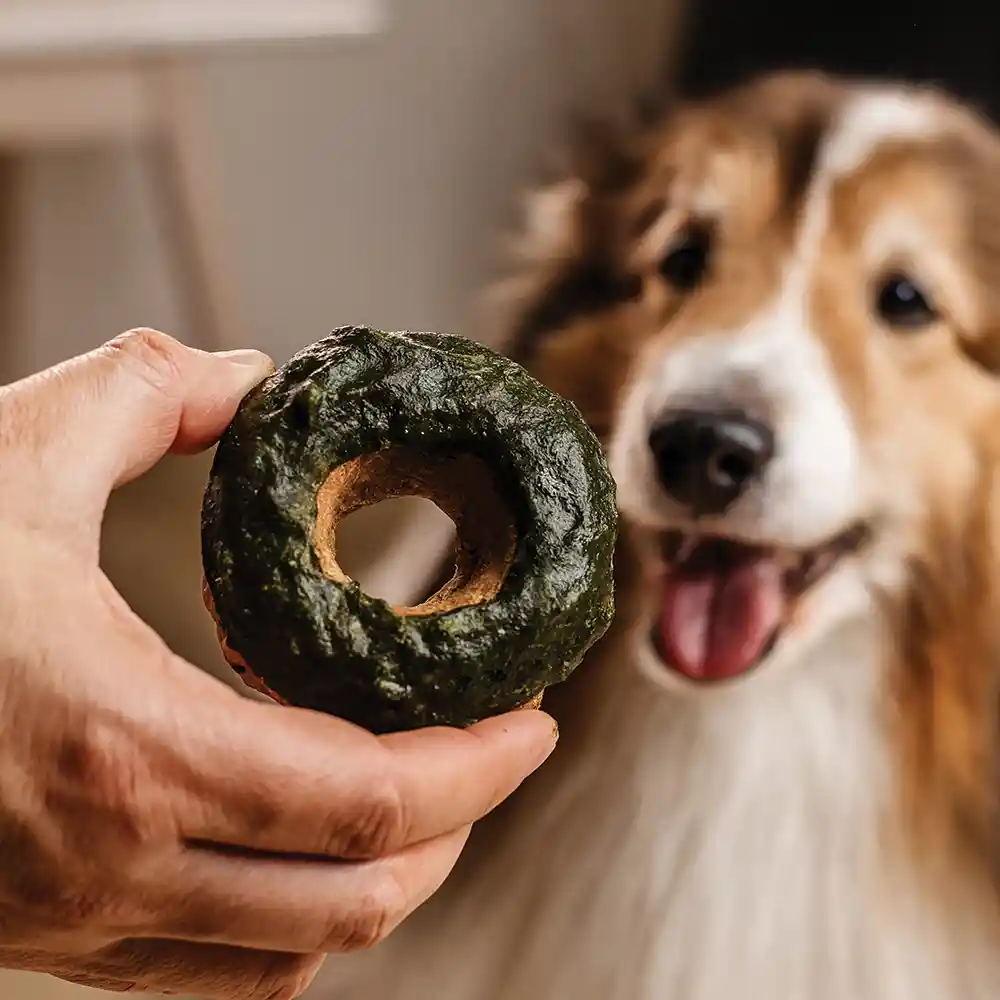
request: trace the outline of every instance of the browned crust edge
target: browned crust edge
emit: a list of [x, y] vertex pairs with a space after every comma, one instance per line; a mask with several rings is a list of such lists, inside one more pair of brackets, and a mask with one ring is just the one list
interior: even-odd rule
[[[215, 625], [217, 637], [224, 659], [247, 687], [285, 707], [292, 707], [290, 703], [267, 685], [252, 669], [243, 656], [229, 645], [225, 631], [217, 614], [208, 581], [203, 578], [202, 591], [204, 604]], [[544, 690], [517, 710], [540, 710], [544, 697]]]

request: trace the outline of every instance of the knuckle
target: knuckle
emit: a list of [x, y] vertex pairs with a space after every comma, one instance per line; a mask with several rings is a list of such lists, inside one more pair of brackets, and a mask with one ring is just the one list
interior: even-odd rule
[[134, 991], [137, 984], [85, 973], [61, 972], [58, 977], [68, 983], [94, 990], [112, 993], [125, 993]]
[[91, 722], [74, 733], [64, 733], [55, 756], [56, 775], [53, 805], [60, 806], [66, 820], [80, 831], [102, 830], [118, 856], [123, 848], [141, 848], [153, 834], [151, 820], [140, 793], [139, 763], [133, 748], [122, 746], [122, 736], [100, 723]]
[[109, 944], [134, 925], [132, 918], [133, 907], [128, 891], [116, 878], [86, 877], [62, 874], [38, 877], [30, 875], [30, 899], [21, 898], [20, 921], [27, 940], [39, 933], [68, 936], [78, 942], [86, 940], [88, 949], [97, 949]]
[[299, 956], [283, 955], [276, 958], [269, 966], [251, 991], [247, 995], [247, 1000], [296, 1000], [309, 988], [319, 969], [322, 959], [314, 956]]
[[350, 819], [347, 830], [338, 830], [332, 839], [330, 854], [348, 859], [369, 859], [380, 858], [396, 852], [406, 844], [410, 825], [407, 806], [399, 785], [387, 773], [369, 783], [355, 813]]
[[9, 861], [2, 880], [3, 905], [0, 909], [0, 923], [6, 940], [29, 942], [52, 932], [79, 933], [83, 931], [100, 934], [108, 925], [111, 915], [122, 910], [125, 898], [110, 879], [97, 877], [89, 860], [72, 857], [67, 861], [62, 844], [53, 837], [39, 836], [39, 829], [6, 818], [0, 825], [0, 837]]
[[179, 376], [181, 368], [183, 347], [178, 341], [166, 334], [152, 329], [142, 328], [129, 331], [109, 342], [105, 347], [117, 362], [157, 391], [166, 392]]
[[408, 906], [407, 896], [398, 879], [390, 870], [386, 870], [363, 896], [348, 919], [338, 921], [328, 934], [325, 949], [346, 953], [369, 950], [384, 941], [405, 916]]
[[23, 398], [23, 391], [19, 394], [15, 388], [11, 386], [0, 387], [0, 448], [6, 450], [15, 445], [23, 436], [20, 432], [22, 422], [21, 415], [23, 403], [19, 396]]
[[[39, 398], [39, 387], [44, 384], [46, 372], [22, 382], [0, 388], [0, 450], [4, 452], [5, 466], [9, 466], [11, 457], [18, 454], [30, 455], [37, 460], [36, 450], [47, 442], [51, 428], [49, 422], [43, 418], [42, 404]], [[16, 485], [14, 478], [5, 475], [5, 479], [10, 478], [10, 485]], [[23, 476], [26, 470], [19, 468], [16, 475]], [[12, 471], [6, 467], [4, 473]]]
[[128, 908], [125, 894], [119, 891], [116, 887], [90, 884], [81, 884], [73, 886], [64, 886], [46, 907], [49, 929], [74, 934], [87, 932], [92, 943], [104, 943], [113, 937], [112, 928], [127, 925], [124, 915]]

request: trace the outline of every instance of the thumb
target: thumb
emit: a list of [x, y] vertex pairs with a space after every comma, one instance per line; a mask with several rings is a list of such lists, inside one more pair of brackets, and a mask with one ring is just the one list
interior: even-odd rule
[[0, 391], [0, 417], [6, 431], [0, 444], [28, 461], [31, 474], [20, 477], [77, 504], [94, 499], [102, 508], [111, 490], [147, 471], [168, 452], [192, 453], [212, 446], [227, 426], [245, 394], [274, 369], [269, 357], [252, 350], [212, 354], [187, 347], [165, 334], [144, 329], [129, 332], [85, 355], [73, 359]]

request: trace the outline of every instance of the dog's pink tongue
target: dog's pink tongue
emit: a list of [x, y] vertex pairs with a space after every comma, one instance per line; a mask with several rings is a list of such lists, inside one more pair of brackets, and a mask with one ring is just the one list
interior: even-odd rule
[[767, 644], [780, 625], [785, 611], [785, 596], [781, 568], [773, 557], [760, 554], [732, 566], [703, 567], [696, 573], [686, 574], [683, 566], [674, 568], [666, 582], [660, 624], [661, 641], [669, 661], [684, 674], [694, 679], [717, 680], [736, 676], [752, 668], [761, 657]]

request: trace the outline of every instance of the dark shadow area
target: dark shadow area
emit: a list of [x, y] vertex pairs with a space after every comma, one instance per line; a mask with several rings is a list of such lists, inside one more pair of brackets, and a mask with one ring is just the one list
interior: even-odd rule
[[970, 0], [952, 0], [942, 3], [901, 3], [896, 0], [869, 0], [865, 2], [798, 4], [760, 0], [693, 0], [688, 26], [688, 38], [678, 80], [683, 96], [698, 96], [770, 69], [818, 69], [849, 75], [880, 78], [898, 78], [939, 84], [996, 118], [1000, 118], [1000, 57], [988, 7]]

